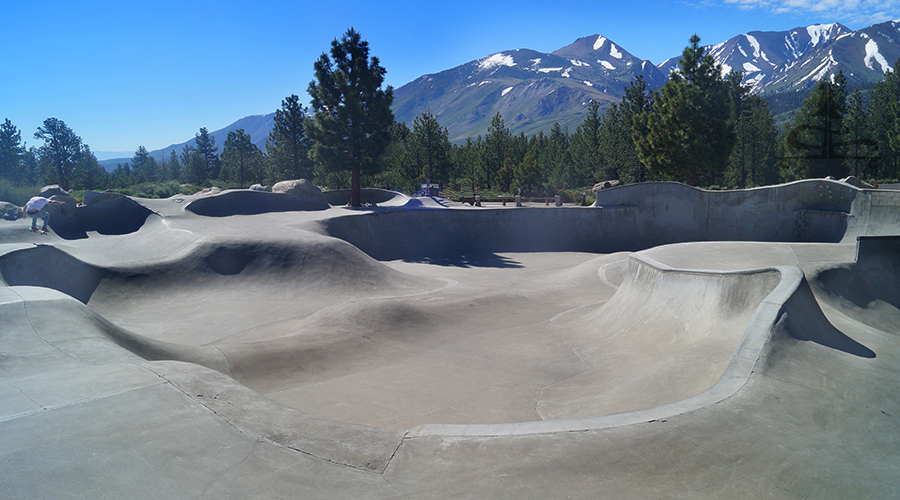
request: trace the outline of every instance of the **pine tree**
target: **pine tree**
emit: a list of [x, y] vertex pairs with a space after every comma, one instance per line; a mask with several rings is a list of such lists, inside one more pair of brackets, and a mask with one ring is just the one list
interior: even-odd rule
[[61, 187], [66, 190], [70, 188], [71, 180], [75, 166], [82, 156], [82, 139], [78, 136], [61, 120], [52, 117], [45, 120], [34, 135], [34, 139], [41, 139], [45, 143], [37, 150], [39, 160], [49, 171]]
[[189, 145], [185, 145], [181, 154], [181, 162], [183, 166], [181, 177], [182, 182], [200, 186], [208, 181], [208, 173], [206, 163], [203, 157], [196, 148]]
[[843, 120], [846, 113], [847, 82], [841, 71], [832, 79], [824, 78], [817, 83], [813, 91], [804, 101], [792, 124], [786, 131], [784, 138], [787, 153], [785, 177], [790, 179], [819, 178], [828, 176], [841, 177], [846, 176], [847, 168], [843, 160]]
[[205, 171], [206, 171], [205, 178], [210, 179], [219, 179], [220, 159], [217, 153], [218, 149], [215, 143], [215, 138], [207, 132], [209, 131], [203, 126], [195, 136], [196, 151], [201, 157]]
[[281, 180], [298, 179], [304, 178], [311, 179], [313, 174], [312, 162], [308, 157], [310, 142], [304, 131], [304, 121], [307, 115], [307, 111], [299, 102], [299, 97], [293, 94], [282, 101], [280, 109], [276, 110], [272, 129], [266, 141], [266, 149], [269, 160], [270, 171], [269, 176], [270, 181], [277, 182]]
[[501, 183], [501, 173], [504, 168], [505, 161], [509, 156], [511, 144], [511, 134], [499, 112], [492, 119], [492, 120], [484, 140], [482, 155], [485, 179], [488, 183], [487, 187]]
[[895, 179], [900, 177], [900, 103], [900, 62], [900, 58], [893, 66], [893, 70], [887, 74], [884, 80], [875, 85], [868, 108], [868, 136], [877, 142], [878, 153], [877, 164], [877, 177], [884, 179]]
[[150, 157], [149, 153], [144, 146], [139, 146], [131, 160], [132, 175], [133, 183], [138, 184], [144, 182], [154, 180], [149, 178], [145, 168]]
[[262, 175], [263, 168], [263, 156], [261, 151], [252, 141], [251, 136], [242, 129], [229, 132], [224, 145], [221, 161], [221, 172], [224, 180], [239, 187], [243, 188], [254, 181], [258, 181]]
[[700, 180], [708, 181], [723, 171], [734, 142], [732, 114], [728, 88], [721, 76], [722, 68], [699, 44], [700, 38], [695, 34], [683, 52], [679, 70], [674, 71], [655, 98], [652, 110], [639, 114], [635, 120], [633, 137], [640, 160], [650, 169], [671, 179], [683, 181], [694, 186]]
[[872, 137], [868, 128], [868, 115], [864, 106], [861, 92], [857, 89], [847, 98], [847, 112], [842, 123], [842, 134], [844, 138], [843, 157], [846, 169], [854, 177], [866, 179], [872, 177], [877, 168], [877, 158], [878, 154], [877, 143]]
[[21, 140], [21, 133], [8, 118], [0, 126], [0, 178], [4, 178], [14, 182], [19, 182], [23, 179], [22, 164], [22, 155], [26, 152]]
[[452, 165], [450, 154], [451, 147], [448, 130], [439, 124], [435, 116], [424, 111], [415, 118], [412, 130], [408, 137], [409, 159], [418, 169], [418, 179], [439, 183], [448, 181], [451, 173]]
[[361, 35], [351, 27], [339, 42], [336, 38], [331, 45], [331, 58], [324, 52], [314, 66], [316, 79], [310, 83], [308, 90], [314, 115], [305, 122], [306, 133], [313, 141], [311, 156], [327, 171], [334, 172], [351, 170], [351, 206], [361, 206], [361, 172], [376, 172], [382, 167], [380, 158], [390, 142], [390, 128], [394, 120], [390, 106], [393, 99], [393, 87], [382, 88], [386, 71], [381, 67], [377, 57], [369, 57], [368, 42], [361, 39]]

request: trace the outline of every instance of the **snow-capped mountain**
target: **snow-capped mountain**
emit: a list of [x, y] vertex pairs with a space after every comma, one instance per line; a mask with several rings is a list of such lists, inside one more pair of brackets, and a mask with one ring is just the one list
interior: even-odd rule
[[[396, 119], [410, 124], [423, 110], [434, 114], [455, 141], [484, 134], [495, 114], [500, 112], [511, 132], [529, 134], [548, 129], [557, 122], [573, 131], [583, 120], [585, 111], [591, 100], [606, 104], [620, 100], [625, 88], [637, 74], [643, 75], [651, 90], [661, 87], [673, 69], [677, 68], [680, 56], [671, 58], [656, 66], [631, 54], [623, 47], [600, 35], [591, 35], [549, 54], [523, 49], [500, 52], [436, 74], [426, 75], [395, 90], [393, 108]], [[782, 32], [756, 31], [736, 36], [722, 43], [706, 47], [727, 73], [733, 69], [744, 72], [744, 83], [752, 85], [756, 94], [804, 90], [841, 69], [851, 85], [881, 81], [900, 55], [900, 23], [899, 19], [854, 31], [838, 23], [813, 25]]]
[[[896, 22], [886, 22], [855, 31], [837, 23], [796, 28], [785, 32], [752, 32], [736, 36], [722, 43], [707, 47], [708, 51], [723, 67], [723, 72], [727, 73], [733, 69], [744, 72], [744, 83], [752, 85], [756, 93], [779, 92], [809, 88], [822, 79], [842, 71], [851, 84], [871, 83], [881, 80], [900, 55], [900, 24]], [[667, 60], [658, 66], [666, 75], [677, 67], [680, 56]]]
[[593, 99], [605, 104], [620, 100], [626, 86], [640, 73], [652, 88], [659, 88], [667, 77], [649, 61], [639, 59], [599, 34], [577, 40], [572, 44], [551, 53], [543, 53], [527, 49], [510, 50], [491, 55], [436, 74], [426, 75], [395, 90], [393, 111], [396, 119], [410, 124], [423, 111], [432, 112], [448, 130], [451, 140], [455, 141], [484, 134], [495, 114], [500, 112], [511, 132], [528, 134], [548, 129], [556, 122], [573, 130], [584, 119], [584, 111]]

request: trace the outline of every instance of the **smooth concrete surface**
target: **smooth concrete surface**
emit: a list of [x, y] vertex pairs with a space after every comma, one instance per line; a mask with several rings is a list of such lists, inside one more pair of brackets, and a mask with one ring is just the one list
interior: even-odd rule
[[324, 194], [332, 208], [304, 205], [275, 194], [240, 191], [156, 200], [116, 198], [80, 208], [75, 218], [50, 223], [57, 231], [44, 236], [29, 232], [26, 220], [0, 225], [0, 498], [894, 498], [900, 496], [900, 404], [900, 364], [900, 191], [857, 189], [834, 181], [815, 180], [743, 191], [707, 192], [668, 182], [601, 190], [595, 207], [475, 207], [368, 190], [362, 210], [339, 206], [346, 193]]

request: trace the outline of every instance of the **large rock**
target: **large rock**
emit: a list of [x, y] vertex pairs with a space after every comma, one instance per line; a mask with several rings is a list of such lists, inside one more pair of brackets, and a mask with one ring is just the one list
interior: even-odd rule
[[609, 188], [618, 186], [621, 182], [618, 180], [608, 180], [606, 181], [600, 182], [596, 184], [592, 187], [592, 192], [596, 193], [597, 192], [604, 189], [609, 189]]
[[0, 201], [0, 215], [4, 219], [12, 221], [18, 220], [23, 217], [23, 212], [22, 207], [17, 206], [9, 202]]
[[854, 176], [850, 176], [840, 180], [841, 182], [852, 185], [852, 186], [863, 189], [874, 189], [875, 186], [866, 182], [860, 180]]
[[257, 183], [250, 186], [249, 189], [255, 191], [260, 191], [264, 192], [268, 190], [268, 186], [264, 186], [262, 185]]
[[74, 199], [68, 196], [58, 194], [50, 197], [49, 200], [64, 202], [66, 205], [56, 205], [50, 204], [46, 205], [48, 212], [52, 215], [62, 215], [67, 220], [73, 219], [77, 214], [77, 201]]
[[69, 192], [63, 189], [58, 185], [47, 185], [42, 188], [39, 194], [39, 196], [46, 198], [50, 198], [55, 195], [64, 195], [68, 196]]
[[279, 182], [272, 186], [272, 193], [284, 193], [289, 194], [303, 198], [317, 198], [322, 196], [322, 192], [320, 188], [306, 179], [300, 179], [296, 180], [288, 180]]

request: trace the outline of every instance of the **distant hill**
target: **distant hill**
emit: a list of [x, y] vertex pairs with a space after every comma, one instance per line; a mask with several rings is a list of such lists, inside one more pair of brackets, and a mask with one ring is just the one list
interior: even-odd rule
[[[251, 136], [251, 141], [263, 150], [265, 146], [265, 142], [272, 128], [275, 112], [269, 114], [248, 116], [233, 123], [222, 129], [209, 132], [215, 141], [220, 155], [229, 132], [241, 129]], [[162, 149], [151, 151], [150, 155], [158, 161], [169, 158], [172, 151], [180, 154], [185, 146], [189, 144], [193, 146], [197, 145], [194, 137], [184, 142], [175, 144]], [[107, 171], [112, 171], [117, 165], [131, 163], [132, 157], [123, 157], [98, 161]]]

